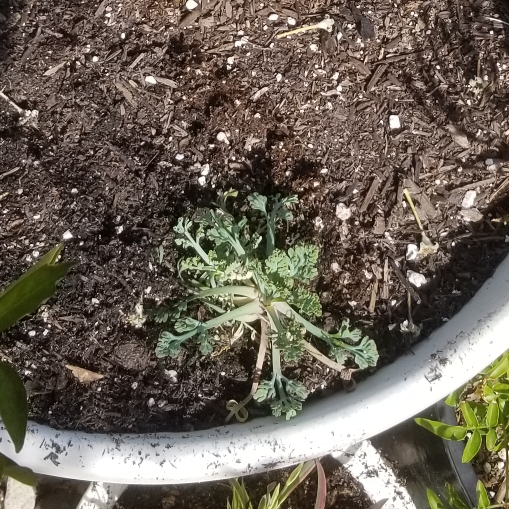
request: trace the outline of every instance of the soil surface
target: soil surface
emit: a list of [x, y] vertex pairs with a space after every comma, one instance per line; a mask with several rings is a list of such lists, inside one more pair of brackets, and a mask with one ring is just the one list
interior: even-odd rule
[[[66, 240], [65, 258], [80, 262], [38, 314], [2, 336], [2, 356], [17, 365], [30, 391], [31, 417], [61, 428], [113, 431], [188, 430], [223, 424], [228, 399], [241, 399], [248, 393], [257, 349], [247, 340], [216, 357], [203, 357], [191, 349], [176, 359], [157, 360], [153, 352], [158, 329], [152, 324], [135, 327], [136, 305], [179, 296], [183, 290], [177, 278], [172, 228], [179, 216], [212, 203], [219, 189], [237, 188], [243, 198], [251, 191], [296, 193], [301, 201], [291, 234], [321, 247], [320, 276], [316, 285], [330, 326], [347, 316], [376, 340], [384, 365], [455, 314], [490, 275], [507, 251], [508, 117], [508, 15], [505, 1], [358, 1], [354, 3], [314, 0], [310, 1], [204, 0], [191, 11], [170, 2], [95, 0], [5, 0], [0, 5], [0, 144], [0, 284], [7, 284], [59, 241]], [[306, 358], [294, 369], [318, 398], [342, 387], [338, 375]], [[439, 244], [439, 251], [420, 261], [406, 261], [407, 244], [420, 242], [419, 229], [402, 193], [409, 188], [428, 237]], [[288, 38], [276, 38], [277, 34], [323, 20], [327, 16], [334, 20], [332, 31], [308, 30]], [[67, 363], [105, 375], [99, 382], [80, 383], [66, 367]], [[424, 275], [426, 283], [418, 288], [409, 283], [414, 277], [408, 270]], [[414, 323], [420, 328], [419, 338], [405, 331]], [[252, 404], [251, 417], [268, 411]], [[158, 263], [161, 245], [168, 265]]]

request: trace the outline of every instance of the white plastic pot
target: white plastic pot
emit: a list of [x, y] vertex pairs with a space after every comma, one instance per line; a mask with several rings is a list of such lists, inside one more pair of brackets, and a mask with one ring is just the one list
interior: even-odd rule
[[456, 316], [408, 353], [358, 385], [354, 392], [337, 394], [321, 401], [304, 405], [304, 410], [291, 421], [269, 417], [242, 424], [235, 424], [212, 429], [187, 433], [129, 434], [91, 434], [80, 432], [55, 430], [46, 426], [31, 424], [25, 445], [21, 453], [16, 455], [5, 429], [0, 431], [0, 451], [37, 472], [67, 478], [126, 484], [148, 484], [185, 483], [230, 478], [286, 466], [334, 452], [339, 452], [412, 416], [442, 398], [476, 374], [509, 347], [509, 258], [505, 259], [494, 275]]

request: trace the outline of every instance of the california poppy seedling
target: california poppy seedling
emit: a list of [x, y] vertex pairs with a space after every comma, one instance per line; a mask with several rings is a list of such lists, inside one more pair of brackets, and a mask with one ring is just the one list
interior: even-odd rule
[[[376, 365], [378, 355], [375, 343], [344, 320], [337, 333], [331, 334], [314, 325], [311, 321], [320, 316], [322, 311], [318, 295], [310, 290], [311, 283], [317, 276], [318, 248], [310, 244], [299, 244], [284, 250], [276, 248], [276, 232], [278, 225], [293, 218], [290, 208], [298, 202], [296, 196], [268, 198], [256, 193], [248, 197], [249, 208], [244, 216], [237, 220], [226, 208], [227, 198], [238, 196], [236, 190], [221, 194], [217, 208], [203, 210], [194, 219], [180, 218], [175, 228], [177, 245], [195, 252], [195, 256], [183, 258], [179, 263], [179, 272], [191, 292], [190, 296], [173, 307], [156, 312], [156, 321], [170, 323], [173, 330], [161, 332], [156, 352], [159, 357], [178, 355], [183, 344], [191, 340], [197, 343], [203, 355], [211, 353], [217, 341], [211, 331], [224, 325], [236, 325], [231, 343], [242, 336], [246, 327], [259, 336], [260, 352], [258, 356], [257, 370], [250, 395], [241, 402], [229, 402], [230, 417], [235, 414], [241, 421], [248, 417], [243, 408], [251, 398], [269, 403], [275, 416], [285, 414], [287, 419], [296, 415], [308, 393], [301, 383], [282, 374], [281, 360], [297, 361], [306, 351], [333, 369], [344, 371], [346, 361], [355, 362], [360, 369]], [[204, 321], [186, 314], [189, 305], [197, 300], [214, 316]], [[257, 383], [267, 348], [271, 348], [272, 378]], [[310, 335], [319, 339], [328, 348], [330, 359], [310, 343]], [[259, 332], [253, 326], [261, 321]]]

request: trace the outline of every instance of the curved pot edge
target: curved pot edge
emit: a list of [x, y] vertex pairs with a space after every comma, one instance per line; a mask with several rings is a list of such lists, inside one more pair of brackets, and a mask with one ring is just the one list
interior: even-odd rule
[[509, 323], [509, 256], [467, 305], [452, 319], [407, 354], [358, 385], [357, 390], [351, 393], [341, 393], [305, 406], [300, 415], [289, 421], [269, 417], [246, 423], [187, 433], [121, 434], [90, 434], [82, 432], [62, 431], [31, 423], [24, 448], [16, 455], [6, 431], [0, 428], [0, 452], [39, 473], [67, 478], [125, 484], [172, 484], [231, 478], [288, 466], [333, 452], [337, 452], [389, 428], [428, 407], [471, 378], [507, 349], [506, 339]]

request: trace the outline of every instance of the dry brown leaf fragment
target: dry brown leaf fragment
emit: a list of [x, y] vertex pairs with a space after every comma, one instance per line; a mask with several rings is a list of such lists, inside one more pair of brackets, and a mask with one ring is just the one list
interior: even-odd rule
[[82, 383], [88, 383], [100, 380], [100, 379], [104, 378], [104, 375], [91, 371], [87, 369], [72, 365], [68, 364], [64, 366], [69, 369], [72, 373], [74, 377], [78, 379]]

